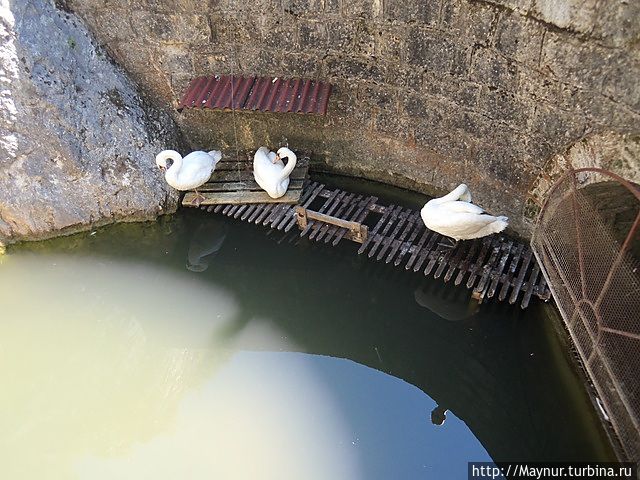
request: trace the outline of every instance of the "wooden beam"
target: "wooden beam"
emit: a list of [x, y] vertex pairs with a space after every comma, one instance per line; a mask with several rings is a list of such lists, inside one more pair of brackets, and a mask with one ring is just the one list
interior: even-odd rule
[[[249, 191], [253, 190], [258, 191], [262, 191], [262, 188], [253, 180], [246, 180], [241, 182], [209, 182], [198, 188], [199, 192], [245, 191]], [[291, 190], [298, 189], [302, 189], [304, 180], [300, 179], [290, 181], [288, 189]]]
[[254, 204], [281, 203], [294, 204], [298, 202], [301, 195], [301, 190], [292, 190], [286, 192], [285, 196], [275, 199], [271, 198], [267, 193], [262, 191], [258, 192], [248, 191], [226, 192], [200, 192], [205, 199], [198, 205], [194, 202], [196, 196], [195, 192], [187, 192], [184, 197], [182, 203], [183, 206], [201, 206], [227, 204]]
[[296, 216], [300, 229], [303, 230], [307, 227], [308, 220], [313, 220], [347, 229], [345, 237], [358, 243], [362, 243], [367, 239], [368, 233], [368, 228], [367, 226], [357, 222], [349, 221], [328, 215], [310, 210], [298, 205], [295, 209], [296, 213]]
[[[254, 181], [253, 170], [239, 170], [241, 171], [233, 170], [214, 170], [209, 182], [238, 181]], [[304, 167], [293, 169], [289, 178], [292, 180], [305, 179], [307, 172], [307, 168]]]

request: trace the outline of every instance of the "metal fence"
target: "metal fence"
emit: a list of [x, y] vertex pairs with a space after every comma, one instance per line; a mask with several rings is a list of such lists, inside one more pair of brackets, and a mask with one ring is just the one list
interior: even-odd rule
[[639, 243], [640, 217], [640, 187], [610, 172], [595, 167], [567, 171], [549, 191], [547, 200], [540, 213], [532, 241], [532, 245], [572, 339], [628, 459], [640, 462], [640, 247]]

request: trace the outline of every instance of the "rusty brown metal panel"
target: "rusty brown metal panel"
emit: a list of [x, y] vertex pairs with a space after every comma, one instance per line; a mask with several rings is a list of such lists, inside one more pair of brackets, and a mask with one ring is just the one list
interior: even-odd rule
[[187, 107], [192, 107], [201, 89], [203, 84], [205, 84], [207, 80], [206, 77], [197, 77], [191, 81], [186, 93], [183, 97], [180, 103], [180, 108]]
[[250, 91], [253, 86], [256, 79], [255, 77], [251, 77], [245, 78], [241, 77], [241, 81], [235, 94], [232, 106], [232, 108], [237, 108], [235, 109], [243, 108], [247, 100]]
[[210, 101], [211, 108], [216, 109], [221, 109], [225, 108], [230, 96], [231, 86], [231, 76], [222, 76], [220, 80], [220, 86], [217, 90], [216, 95], [212, 95]]
[[267, 77], [246, 77], [223, 75], [198, 77], [192, 80], [179, 103], [178, 108], [238, 109], [243, 110], [259, 110], [263, 112], [289, 112], [326, 115], [329, 98], [333, 87], [330, 84], [306, 79], [287, 79]]
[[314, 84], [311, 95], [305, 100], [306, 107], [303, 111], [307, 113], [314, 111], [317, 103], [318, 94], [321, 86], [320, 82], [314, 82]]
[[269, 95], [266, 96], [266, 101], [261, 106], [261, 111], [273, 111], [274, 107], [277, 103], [278, 96], [280, 95], [283, 84], [282, 80], [278, 78], [272, 83], [271, 91]]
[[302, 90], [296, 99], [295, 110], [296, 113], [303, 111], [304, 100], [308, 97], [310, 89], [312, 82], [309, 80], [303, 80]]
[[200, 91], [194, 99], [193, 104], [194, 106], [198, 106], [204, 104], [209, 96], [210, 96], [211, 92], [214, 87], [216, 82], [216, 78], [214, 77], [207, 78], [205, 77], [200, 87]]
[[215, 82], [213, 86], [212, 90], [205, 103], [201, 104], [193, 105], [196, 107], [209, 108], [213, 108], [212, 106], [215, 99], [219, 95], [223, 88], [224, 82], [224, 77], [215, 76]]
[[270, 78], [262, 77], [256, 80], [250, 92], [249, 92], [247, 100], [244, 106], [245, 109], [256, 110], [261, 103], [268, 92], [267, 85], [271, 82]]

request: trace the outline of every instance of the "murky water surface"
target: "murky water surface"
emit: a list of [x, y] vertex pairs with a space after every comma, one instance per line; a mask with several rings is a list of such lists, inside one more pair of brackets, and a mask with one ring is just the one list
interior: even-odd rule
[[[612, 459], [584, 393], [538, 303], [523, 313], [517, 308], [491, 303], [478, 307], [469, 301], [469, 292], [357, 257], [354, 245], [346, 241], [338, 249], [267, 233], [262, 228], [198, 211], [188, 211], [152, 224], [118, 225], [81, 235], [14, 249], [0, 264], [0, 477], [10, 479], [142, 479], [209, 478], [242, 479], [317, 479], [466, 478], [467, 461], [510, 460], [603, 460]], [[407, 196], [405, 203], [421, 201]]]

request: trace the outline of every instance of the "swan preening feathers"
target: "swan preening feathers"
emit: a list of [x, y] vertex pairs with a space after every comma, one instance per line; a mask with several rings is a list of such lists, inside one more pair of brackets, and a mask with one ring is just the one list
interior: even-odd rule
[[457, 241], [479, 238], [504, 230], [508, 224], [508, 218], [504, 216], [494, 216], [486, 214], [483, 209], [471, 203], [471, 194], [466, 184], [461, 184], [450, 193], [442, 197], [433, 199], [426, 203], [421, 212], [421, 216], [427, 228]]
[[[504, 216], [494, 216], [486, 214], [482, 208], [471, 203], [471, 194], [466, 184], [461, 184], [445, 196], [429, 200], [421, 210], [421, 217], [427, 228], [457, 241], [479, 238], [502, 231], [508, 226], [508, 218]], [[162, 169], [166, 169], [165, 178], [167, 183], [178, 190], [196, 190], [196, 199], [203, 198], [196, 189], [208, 181], [222, 155], [220, 151], [194, 151], [183, 158], [176, 150], [165, 150], [156, 155], [156, 164]], [[289, 186], [290, 176], [296, 165], [297, 159], [295, 153], [286, 147], [279, 148], [276, 154], [265, 147], [261, 147], [254, 153], [253, 172], [256, 183], [271, 197], [276, 199], [285, 195]], [[281, 159], [287, 158], [286, 165]], [[167, 165], [168, 160], [173, 163]]]
[[[279, 198], [285, 195], [289, 185], [289, 176], [295, 167], [297, 159], [296, 155], [288, 147], [282, 147], [278, 149], [277, 153], [269, 151], [268, 147], [261, 147], [255, 152], [253, 165], [254, 171], [254, 177], [259, 186], [272, 198]], [[281, 158], [288, 158], [286, 166]]]
[[[156, 163], [160, 169], [165, 170], [165, 178], [168, 184], [174, 188], [181, 191], [196, 189], [208, 181], [212, 174], [218, 161], [222, 158], [221, 152], [215, 150], [207, 152], [201, 151], [194, 151], [183, 158], [177, 151], [171, 150], [165, 150], [156, 155]], [[197, 198], [203, 198], [196, 190]], [[167, 166], [168, 159], [173, 163]]]

